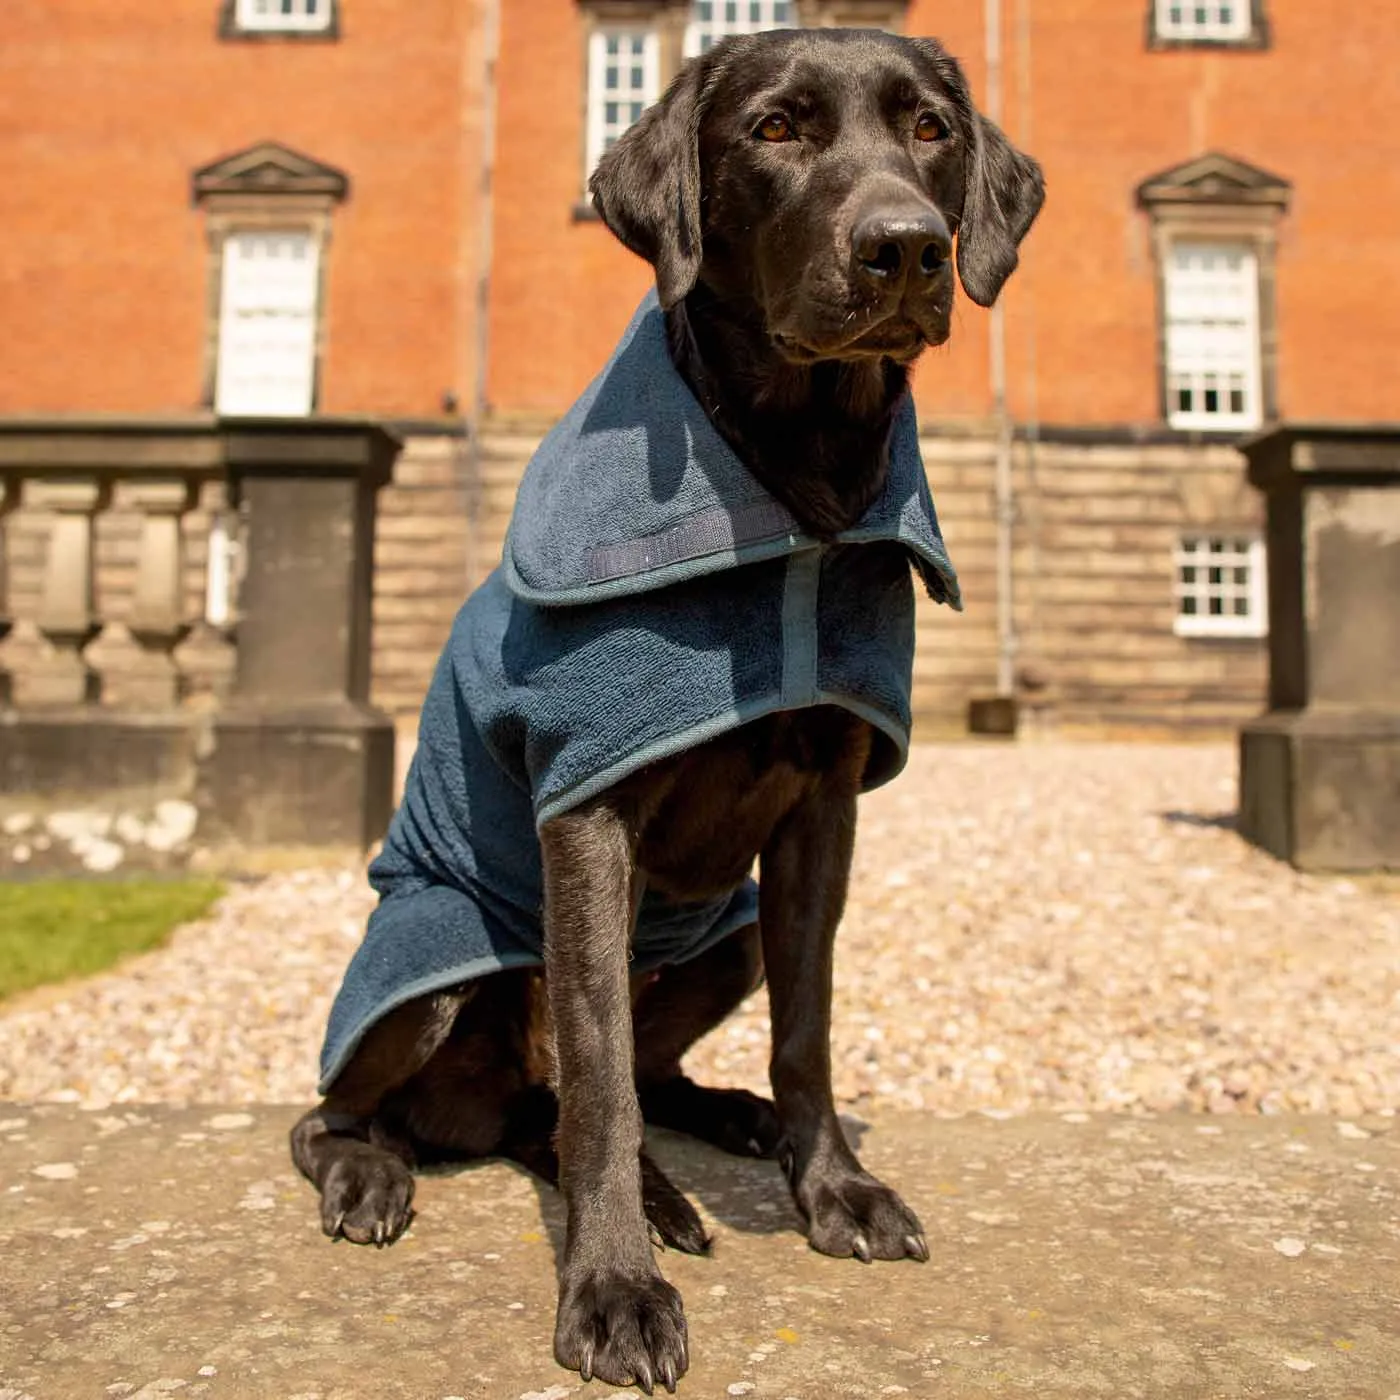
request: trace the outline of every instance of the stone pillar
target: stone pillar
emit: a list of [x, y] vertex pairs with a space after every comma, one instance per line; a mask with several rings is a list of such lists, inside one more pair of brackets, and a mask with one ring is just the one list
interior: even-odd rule
[[1249, 482], [1266, 494], [1269, 609], [1269, 710], [1241, 731], [1240, 826], [1247, 839], [1302, 869], [1337, 870], [1400, 868], [1400, 427], [1288, 424], [1245, 442]]
[[238, 612], [238, 652], [232, 694], [214, 717], [212, 750], [201, 762], [201, 833], [245, 845], [367, 846], [384, 834], [393, 804], [394, 729], [389, 717], [368, 703], [376, 493], [387, 480], [400, 443], [371, 423], [309, 419], [224, 424], [224, 456], [231, 489], [246, 513], [245, 568]]
[[106, 505], [111, 489], [94, 477], [30, 481], [25, 488], [25, 504], [54, 514], [47, 545], [41, 598], [36, 624], [48, 645], [47, 652], [13, 678], [16, 703], [23, 707], [80, 705], [96, 698], [96, 678], [82, 654], [101, 628], [95, 610], [93, 567], [93, 516]]

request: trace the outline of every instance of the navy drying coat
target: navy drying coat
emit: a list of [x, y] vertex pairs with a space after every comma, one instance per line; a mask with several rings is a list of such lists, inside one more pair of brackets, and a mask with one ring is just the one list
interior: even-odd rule
[[[543, 964], [542, 873], [537, 828], [650, 762], [681, 752], [763, 715], [828, 703], [868, 720], [875, 734], [864, 786], [873, 789], [903, 767], [909, 736], [914, 622], [910, 563], [933, 598], [960, 608], [957, 583], [943, 544], [922, 466], [912, 401], [903, 403], [894, 426], [886, 488], [859, 523], [830, 542], [815, 541], [753, 477], [718, 434], [668, 357], [662, 312], [649, 294], [604, 370], [540, 446], [524, 473], [501, 564], [461, 608], [429, 689], [403, 798], [369, 878], [381, 897], [332, 1009], [321, 1064], [324, 1091], [377, 1019], [411, 997], [508, 967]], [[757, 918], [757, 885], [750, 879], [726, 897], [684, 906], [646, 895], [633, 941], [633, 969], [639, 972], [692, 958]]]

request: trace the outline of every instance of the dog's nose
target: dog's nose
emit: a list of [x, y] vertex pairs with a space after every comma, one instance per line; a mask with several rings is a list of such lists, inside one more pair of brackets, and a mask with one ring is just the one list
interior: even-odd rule
[[943, 269], [951, 255], [951, 235], [942, 216], [934, 209], [906, 212], [877, 212], [862, 219], [853, 230], [853, 251], [858, 266], [871, 280], [892, 282], [907, 276], [933, 276]]

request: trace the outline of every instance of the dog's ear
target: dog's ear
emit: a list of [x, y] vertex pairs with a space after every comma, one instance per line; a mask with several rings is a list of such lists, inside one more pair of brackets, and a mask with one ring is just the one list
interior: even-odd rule
[[1018, 247], [1043, 205], [1045, 193], [1043, 173], [1038, 162], [1013, 147], [999, 127], [977, 110], [960, 65], [932, 40], [915, 40], [919, 48], [931, 61], [960, 111], [967, 144], [964, 199], [958, 225], [957, 266], [963, 287], [974, 302], [989, 308], [1019, 262]]
[[990, 307], [1019, 261], [1018, 247], [1043, 205], [1045, 190], [1042, 168], [1035, 160], [1014, 148], [994, 122], [974, 112], [975, 134], [969, 160], [963, 210], [958, 234], [957, 263], [960, 279], [970, 298], [981, 306]]
[[702, 243], [700, 203], [699, 130], [705, 64], [698, 59], [686, 65], [664, 94], [602, 157], [589, 182], [593, 203], [606, 225], [627, 248], [653, 264], [660, 303], [666, 309], [677, 303], [694, 287], [700, 267]]

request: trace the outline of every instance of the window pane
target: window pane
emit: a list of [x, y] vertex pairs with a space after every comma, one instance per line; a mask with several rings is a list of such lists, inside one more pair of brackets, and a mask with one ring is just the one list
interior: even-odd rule
[[1157, 0], [1155, 13], [1158, 36], [1166, 39], [1227, 41], [1248, 39], [1250, 31], [1250, 11], [1247, 0]]
[[588, 103], [588, 157], [590, 169], [604, 150], [608, 149], [657, 96], [656, 37], [651, 31], [619, 28], [597, 32], [590, 44]]
[[793, 11], [790, 0], [693, 0], [684, 38], [683, 53], [688, 57], [705, 53], [719, 40], [733, 34], [755, 33], [793, 23]]
[[329, 28], [331, 17], [331, 0], [235, 0], [234, 14], [237, 25], [252, 32], [306, 32], [323, 31]]
[[1183, 426], [1251, 427], [1258, 422], [1257, 388], [1259, 367], [1257, 272], [1253, 252], [1239, 244], [1201, 244], [1179, 240], [1172, 248], [1165, 271], [1166, 359], [1173, 406], [1171, 417]]
[[215, 403], [218, 413], [233, 415], [263, 414], [298, 415], [311, 411], [318, 288], [318, 249], [308, 233], [293, 231], [230, 234], [223, 245]]
[[1248, 537], [1230, 536], [1183, 535], [1176, 547], [1174, 592], [1178, 622], [1176, 630], [1187, 635], [1255, 636], [1264, 634], [1266, 620], [1258, 614], [1259, 583], [1254, 570], [1263, 564], [1258, 542]]

